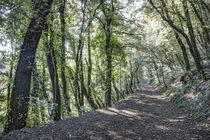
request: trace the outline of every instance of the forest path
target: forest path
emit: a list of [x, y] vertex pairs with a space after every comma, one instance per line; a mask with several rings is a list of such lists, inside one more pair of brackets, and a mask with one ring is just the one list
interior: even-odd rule
[[114, 139], [119, 140], [139, 140], [143, 139], [150, 140], [159, 140], [157, 139], [165, 140], [202, 139], [200, 140], [210, 139], [209, 131], [205, 130], [199, 130], [194, 122], [187, 118], [185, 114], [172, 103], [170, 102], [163, 96], [151, 86], [145, 85], [133, 96], [126, 100], [120, 102], [114, 106], [110, 108], [105, 109], [101, 109], [87, 113], [79, 118], [73, 118], [57, 122], [58, 123], [42, 126], [38, 126], [32, 129], [28, 129], [22, 132], [15, 133], [11, 136], [5, 139], [18, 140], [35, 140], [39, 139], [44, 140], [66, 140], [71, 139], [82, 140], [86, 140], [90, 139], [95, 140], [110, 140]]

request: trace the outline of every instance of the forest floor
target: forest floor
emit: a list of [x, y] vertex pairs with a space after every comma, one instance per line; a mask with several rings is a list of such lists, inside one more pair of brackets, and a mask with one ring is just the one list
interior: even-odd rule
[[135, 95], [126, 100], [121, 101], [112, 107], [105, 109], [101, 109], [87, 113], [79, 118], [72, 118], [58, 122], [53, 124], [38, 126], [34, 128], [16, 132], [10, 136], [2, 139], [15, 140], [38, 140], [36, 139], [45, 140], [66, 140], [71, 139], [82, 140], [86, 140], [90, 139], [95, 140], [110, 140], [114, 139], [119, 140], [151, 140], [159, 140], [157, 139], [166, 140], [181, 140], [185, 139], [202, 140], [210, 140], [210, 131], [208, 127], [210, 124], [206, 123], [206, 124], [202, 126], [188, 118], [186, 114], [174, 104], [168, 100], [151, 86], [143, 86]]

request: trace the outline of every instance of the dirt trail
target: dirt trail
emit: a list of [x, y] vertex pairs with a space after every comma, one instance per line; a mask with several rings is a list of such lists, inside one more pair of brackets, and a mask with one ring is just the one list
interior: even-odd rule
[[113, 140], [111, 139], [120, 140], [161, 140], [182, 140], [186, 139], [201, 140], [210, 140], [210, 132], [206, 130], [199, 130], [196, 126], [195, 122], [188, 119], [185, 114], [172, 103], [170, 102], [161, 95], [150, 86], [144, 86], [138, 93], [127, 100], [125, 100], [108, 109], [102, 109], [90, 112], [78, 118], [73, 118], [66, 120], [60, 121], [54, 124], [50, 124], [45, 126], [38, 126], [32, 129], [29, 129], [22, 132], [15, 133], [11, 136], [3, 139], [16, 140], [66, 140], [70, 139], [83, 140]]

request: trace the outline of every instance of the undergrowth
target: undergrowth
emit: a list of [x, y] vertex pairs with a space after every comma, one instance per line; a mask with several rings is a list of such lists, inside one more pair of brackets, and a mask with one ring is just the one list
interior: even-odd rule
[[161, 92], [173, 102], [180, 108], [181, 108], [188, 113], [188, 115], [194, 119], [199, 120], [205, 119], [210, 117], [210, 80], [203, 80], [198, 76], [191, 73], [185, 76], [186, 80], [188, 77], [187, 83], [180, 84], [182, 83], [180, 82], [174, 83], [170, 85], [167, 89], [162, 89]]

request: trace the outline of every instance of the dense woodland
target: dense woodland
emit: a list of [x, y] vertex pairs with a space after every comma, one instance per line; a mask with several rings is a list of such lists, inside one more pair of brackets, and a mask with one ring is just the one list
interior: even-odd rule
[[109, 107], [123, 99], [135, 93], [142, 83], [147, 83], [152, 84], [160, 89], [169, 98], [181, 107], [185, 107], [191, 117], [198, 119], [210, 117], [210, 45], [209, 22], [210, 4], [208, 0], [0, 0], [0, 121], [1, 133], [7, 133], [11, 131], [33, 126], [50, 123], [64, 119], [80, 116], [87, 112], [101, 108]]

